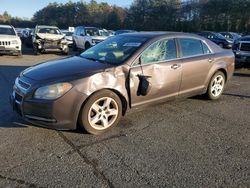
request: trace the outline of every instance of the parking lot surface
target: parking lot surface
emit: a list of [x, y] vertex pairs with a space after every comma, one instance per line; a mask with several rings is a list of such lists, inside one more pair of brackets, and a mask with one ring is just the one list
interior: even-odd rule
[[143, 111], [131, 113], [122, 119], [120, 125], [110, 132], [100, 136], [93, 136], [79, 130], [75, 131], [59, 131], [35, 127], [24, 121], [13, 112], [8, 100], [9, 93], [11, 92], [15, 77], [24, 69], [35, 64], [48, 60], [66, 57], [56, 54], [46, 54], [39, 56], [34, 56], [29, 51], [21, 57], [9, 56], [0, 56], [0, 187], [250, 187], [250, 70], [239, 71], [228, 84], [223, 96], [219, 101], [210, 101], [197, 97], [170, 102], [148, 108]]

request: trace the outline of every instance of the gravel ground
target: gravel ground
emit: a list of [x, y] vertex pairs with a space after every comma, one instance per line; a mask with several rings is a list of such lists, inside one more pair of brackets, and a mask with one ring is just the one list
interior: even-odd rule
[[0, 56], [0, 187], [140, 187], [250, 187], [250, 74], [249, 70], [239, 70], [228, 84], [222, 99], [215, 101], [209, 101], [197, 97], [174, 101], [148, 108], [144, 110], [128, 114], [114, 130], [101, 136], [94, 136], [78, 131], [59, 131], [46, 129], [33, 126], [25, 122], [13, 112], [8, 102], [8, 96], [11, 91], [14, 80], [20, 71], [30, 66], [47, 60], [56, 59], [65, 57], [58, 54], [47, 54], [34, 57], [29, 49], [22, 57], [6, 56]]

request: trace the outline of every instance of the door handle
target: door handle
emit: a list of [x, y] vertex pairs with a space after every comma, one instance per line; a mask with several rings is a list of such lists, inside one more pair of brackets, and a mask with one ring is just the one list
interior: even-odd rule
[[210, 58], [211, 59], [208, 59], [209, 64], [210, 63], [213, 63], [215, 60]]
[[171, 68], [176, 70], [177, 69], [181, 67], [181, 65], [175, 64], [174, 63], [171, 67]]

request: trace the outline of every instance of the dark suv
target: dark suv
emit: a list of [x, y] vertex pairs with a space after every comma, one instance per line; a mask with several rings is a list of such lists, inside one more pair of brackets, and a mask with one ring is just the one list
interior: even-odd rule
[[250, 68], [250, 36], [246, 36], [239, 39], [234, 42], [233, 48], [232, 48], [236, 58], [236, 68]]
[[195, 33], [206, 38], [212, 41], [218, 45], [223, 48], [232, 48], [233, 42], [232, 40], [228, 39], [227, 39], [223, 36], [220, 34], [215, 32], [211, 32], [205, 31], [206, 32], [201, 32]]

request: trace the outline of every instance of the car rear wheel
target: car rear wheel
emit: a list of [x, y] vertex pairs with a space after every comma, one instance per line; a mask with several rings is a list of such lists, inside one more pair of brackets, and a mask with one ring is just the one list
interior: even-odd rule
[[76, 51], [74, 52], [78, 51], [77, 45], [76, 44], [74, 40], [73, 43], [72, 47], [73, 51]]
[[36, 44], [34, 47], [34, 54], [36, 55], [40, 55], [41, 54], [41, 50], [39, 49], [38, 48]]
[[113, 92], [109, 90], [103, 90], [101, 91], [96, 93], [91, 96], [87, 101], [83, 107], [80, 113], [79, 118], [79, 124], [88, 132], [95, 135], [99, 135], [109, 130], [118, 124], [122, 114], [122, 104], [120, 98]]
[[212, 100], [216, 100], [220, 98], [224, 90], [225, 86], [225, 76], [223, 72], [219, 71], [218, 71], [212, 78], [209, 84], [208, 90], [207, 93], [208, 98]]

